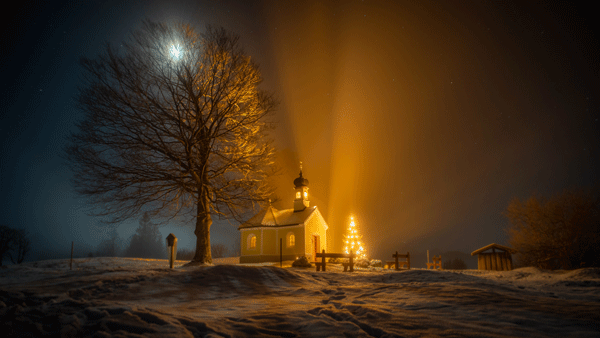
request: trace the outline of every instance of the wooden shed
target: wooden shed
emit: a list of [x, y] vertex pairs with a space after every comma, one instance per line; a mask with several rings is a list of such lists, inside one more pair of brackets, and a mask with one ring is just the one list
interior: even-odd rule
[[[512, 271], [512, 254], [518, 252], [514, 249], [494, 243], [488, 245], [476, 250], [471, 253], [471, 256], [478, 255], [478, 270]], [[490, 250], [492, 252], [484, 252]]]

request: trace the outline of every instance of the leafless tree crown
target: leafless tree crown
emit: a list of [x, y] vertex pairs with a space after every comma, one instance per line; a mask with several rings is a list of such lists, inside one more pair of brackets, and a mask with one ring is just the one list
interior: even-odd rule
[[513, 199], [506, 210], [505, 215], [510, 222], [508, 233], [510, 237], [510, 245], [517, 250], [520, 264], [527, 266], [534, 266], [545, 269], [571, 269], [590, 266], [600, 266], [600, 196], [595, 188], [590, 190], [567, 190], [548, 199], [534, 196], [524, 201]]
[[84, 72], [77, 98], [78, 107], [86, 116], [77, 126], [79, 131], [72, 134], [66, 152], [66, 158], [74, 173], [74, 185], [77, 191], [91, 200], [96, 215], [110, 215], [110, 222], [118, 222], [135, 217], [145, 210], [153, 210], [155, 215], [174, 217], [180, 213], [198, 217], [194, 209], [200, 201], [211, 214], [239, 219], [242, 212], [256, 203], [267, 200], [273, 189], [265, 182], [272, 168], [274, 151], [267, 134], [270, 124], [267, 119], [276, 107], [275, 97], [257, 88], [262, 79], [257, 66], [242, 50], [237, 37], [221, 28], [208, 27], [201, 35], [189, 26], [147, 22], [116, 50], [108, 44], [104, 53], [93, 59], [85, 58], [81, 60]]

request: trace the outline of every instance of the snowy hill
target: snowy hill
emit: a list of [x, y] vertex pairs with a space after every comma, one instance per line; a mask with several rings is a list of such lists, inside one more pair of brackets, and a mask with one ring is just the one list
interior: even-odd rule
[[175, 269], [167, 269], [167, 261], [118, 258], [75, 259], [73, 270], [69, 270], [69, 260], [53, 260], [33, 262], [5, 267], [0, 270], [0, 331], [15, 336], [51, 334], [55, 336], [188, 337], [236, 337], [269, 336], [306, 337], [409, 337], [432, 336], [499, 337], [517, 336], [538, 337], [554, 336], [600, 337], [600, 269], [551, 272], [528, 268], [505, 272], [485, 272], [474, 270], [450, 271], [431, 271], [416, 269], [408, 271], [359, 270], [353, 273], [343, 273], [340, 266], [328, 265], [328, 272], [263, 265], [230, 265], [236, 259], [222, 259], [212, 266], [185, 267], [183, 261], [178, 261]]

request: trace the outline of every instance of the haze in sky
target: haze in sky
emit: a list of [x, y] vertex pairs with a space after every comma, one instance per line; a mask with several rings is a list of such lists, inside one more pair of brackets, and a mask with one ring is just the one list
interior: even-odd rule
[[[513, 197], [525, 198], [536, 192], [547, 197], [566, 188], [597, 186], [600, 154], [600, 81], [597, 25], [591, 8], [566, 2], [424, 1], [408, 3], [391, 1], [224, 1], [68, 2], [22, 3], [3, 20], [1, 71], [4, 79], [0, 96], [0, 224], [28, 230], [35, 242], [31, 260], [66, 254], [74, 240], [81, 255], [85, 255], [111, 232], [96, 219], [85, 215], [86, 202], [72, 192], [69, 169], [60, 158], [66, 137], [82, 116], [73, 103], [80, 73], [79, 56], [94, 57], [109, 43], [117, 47], [143, 20], [188, 22], [201, 30], [207, 23], [220, 26], [239, 34], [247, 52], [261, 67], [264, 79], [261, 87], [275, 92], [280, 100], [274, 136], [283, 173], [276, 180], [279, 200], [275, 208], [292, 208], [293, 182], [303, 161], [303, 176], [309, 180], [310, 204], [318, 206], [329, 225], [328, 241], [333, 251], [341, 250], [343, 234], [352, 215], [361, 230], [368, 252], [375, 257], [386, 257], [395, 251], [456, 250], [469, 252], [493, 242], [506, 244], [504, 209]], [[211, 229], [213, 243], [236, 244], [238, 224], [217, 220]], [[180, 240], [180, 247], [193, 247], [193, 227], [173, 224], [160, 230], [164, 237], [172, 231]], [[138, 219], [118, 226], [122, 239], [133, 235]]]

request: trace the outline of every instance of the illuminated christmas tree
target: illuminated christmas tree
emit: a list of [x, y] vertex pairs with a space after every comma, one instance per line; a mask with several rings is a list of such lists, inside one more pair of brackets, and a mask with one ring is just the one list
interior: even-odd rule
[[345, 244], [344, 253], [349, 254], [351, 250], [355, 254], [357, 258], [366, 258], [366, 251], [363, 246], [361, 242], [362, 235], [359, 235], [353, 217], [351, 216], [350, 224], [347, 231], [348, 235], [344, 235], [345, 239]]

